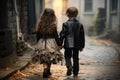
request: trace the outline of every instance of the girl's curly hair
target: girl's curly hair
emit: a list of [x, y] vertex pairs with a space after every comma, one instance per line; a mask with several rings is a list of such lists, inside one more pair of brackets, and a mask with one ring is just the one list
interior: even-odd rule
[[45, 9], [42, 15], [36, 24], [36, 31], [38, 31], [39, 33], [39, 31], [43, 34], [50, 34], [53, 29], [53, 28], [57, 28], [57, 18], [56, 18], [54, 10], [50, 8], [45, 8]]

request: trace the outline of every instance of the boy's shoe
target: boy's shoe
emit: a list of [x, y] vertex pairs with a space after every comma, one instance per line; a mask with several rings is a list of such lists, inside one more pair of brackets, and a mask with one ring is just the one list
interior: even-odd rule
[[72, 73], [72, 68], [68, 68], [67, 71], [67, 76], [70, 76]]
[[78, 74], [73, 74], [73, 77], [78, 77]]
[[75, 70], [77, 71], [73, 70], [73, 76], [76, 77], [78, 76], [79, 71]]

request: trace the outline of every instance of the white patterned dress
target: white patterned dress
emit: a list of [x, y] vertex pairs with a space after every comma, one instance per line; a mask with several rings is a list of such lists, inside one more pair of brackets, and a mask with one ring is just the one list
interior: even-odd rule
[[40, 63], [51, 63], [55, 64], [63, 60], [63, 55], [60, 51], [59, 47], [58, 47], [56, 42], [55, 39], [51, 38], [47, 38], [49, 39], [40, 39], [37, 44], [36, 47], [36, 48], [35, 52], [34, 57], [36, 57]]

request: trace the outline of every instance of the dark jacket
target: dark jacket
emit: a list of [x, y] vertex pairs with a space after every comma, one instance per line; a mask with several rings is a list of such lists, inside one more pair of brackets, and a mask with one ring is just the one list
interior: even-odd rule
[[79, 23], [76, 19], [69, 19], [67, 22], [63, 23], [62, 29], [60, 33], [60, 46], [62, 46], [63, 42], [64, 39], [64, 48], [78, 48], [76, 49], [84, 48], [85, 44], [85, 40], [84, 33], [83, 25]]
[[40, 32], [41, 31], [36, 32], [36, 36], [37, 42], [41, 39], [43, 39], [54, 38], [58, 46], [59, 46], [59, 42], [60, 44], [58, 35], [57, 30], [56, 28], [53, 28], [51, 32], [52, 33], [46, 34], [44, 34]]

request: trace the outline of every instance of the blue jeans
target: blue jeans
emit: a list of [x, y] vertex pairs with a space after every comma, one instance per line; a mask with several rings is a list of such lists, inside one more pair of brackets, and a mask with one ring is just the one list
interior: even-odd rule
[[[66, 63], [66, 67], [68, 68], [72, 67], [73, 69], [73, 74], [78, 74], [79, 70], [79, 49], [71, 48], [67, 48], [66, 47], [65, 52], [64, 54], [66, 55], [64, 55]], [[71, 58], [73, 58], [73, 66], [72, 63]]]

